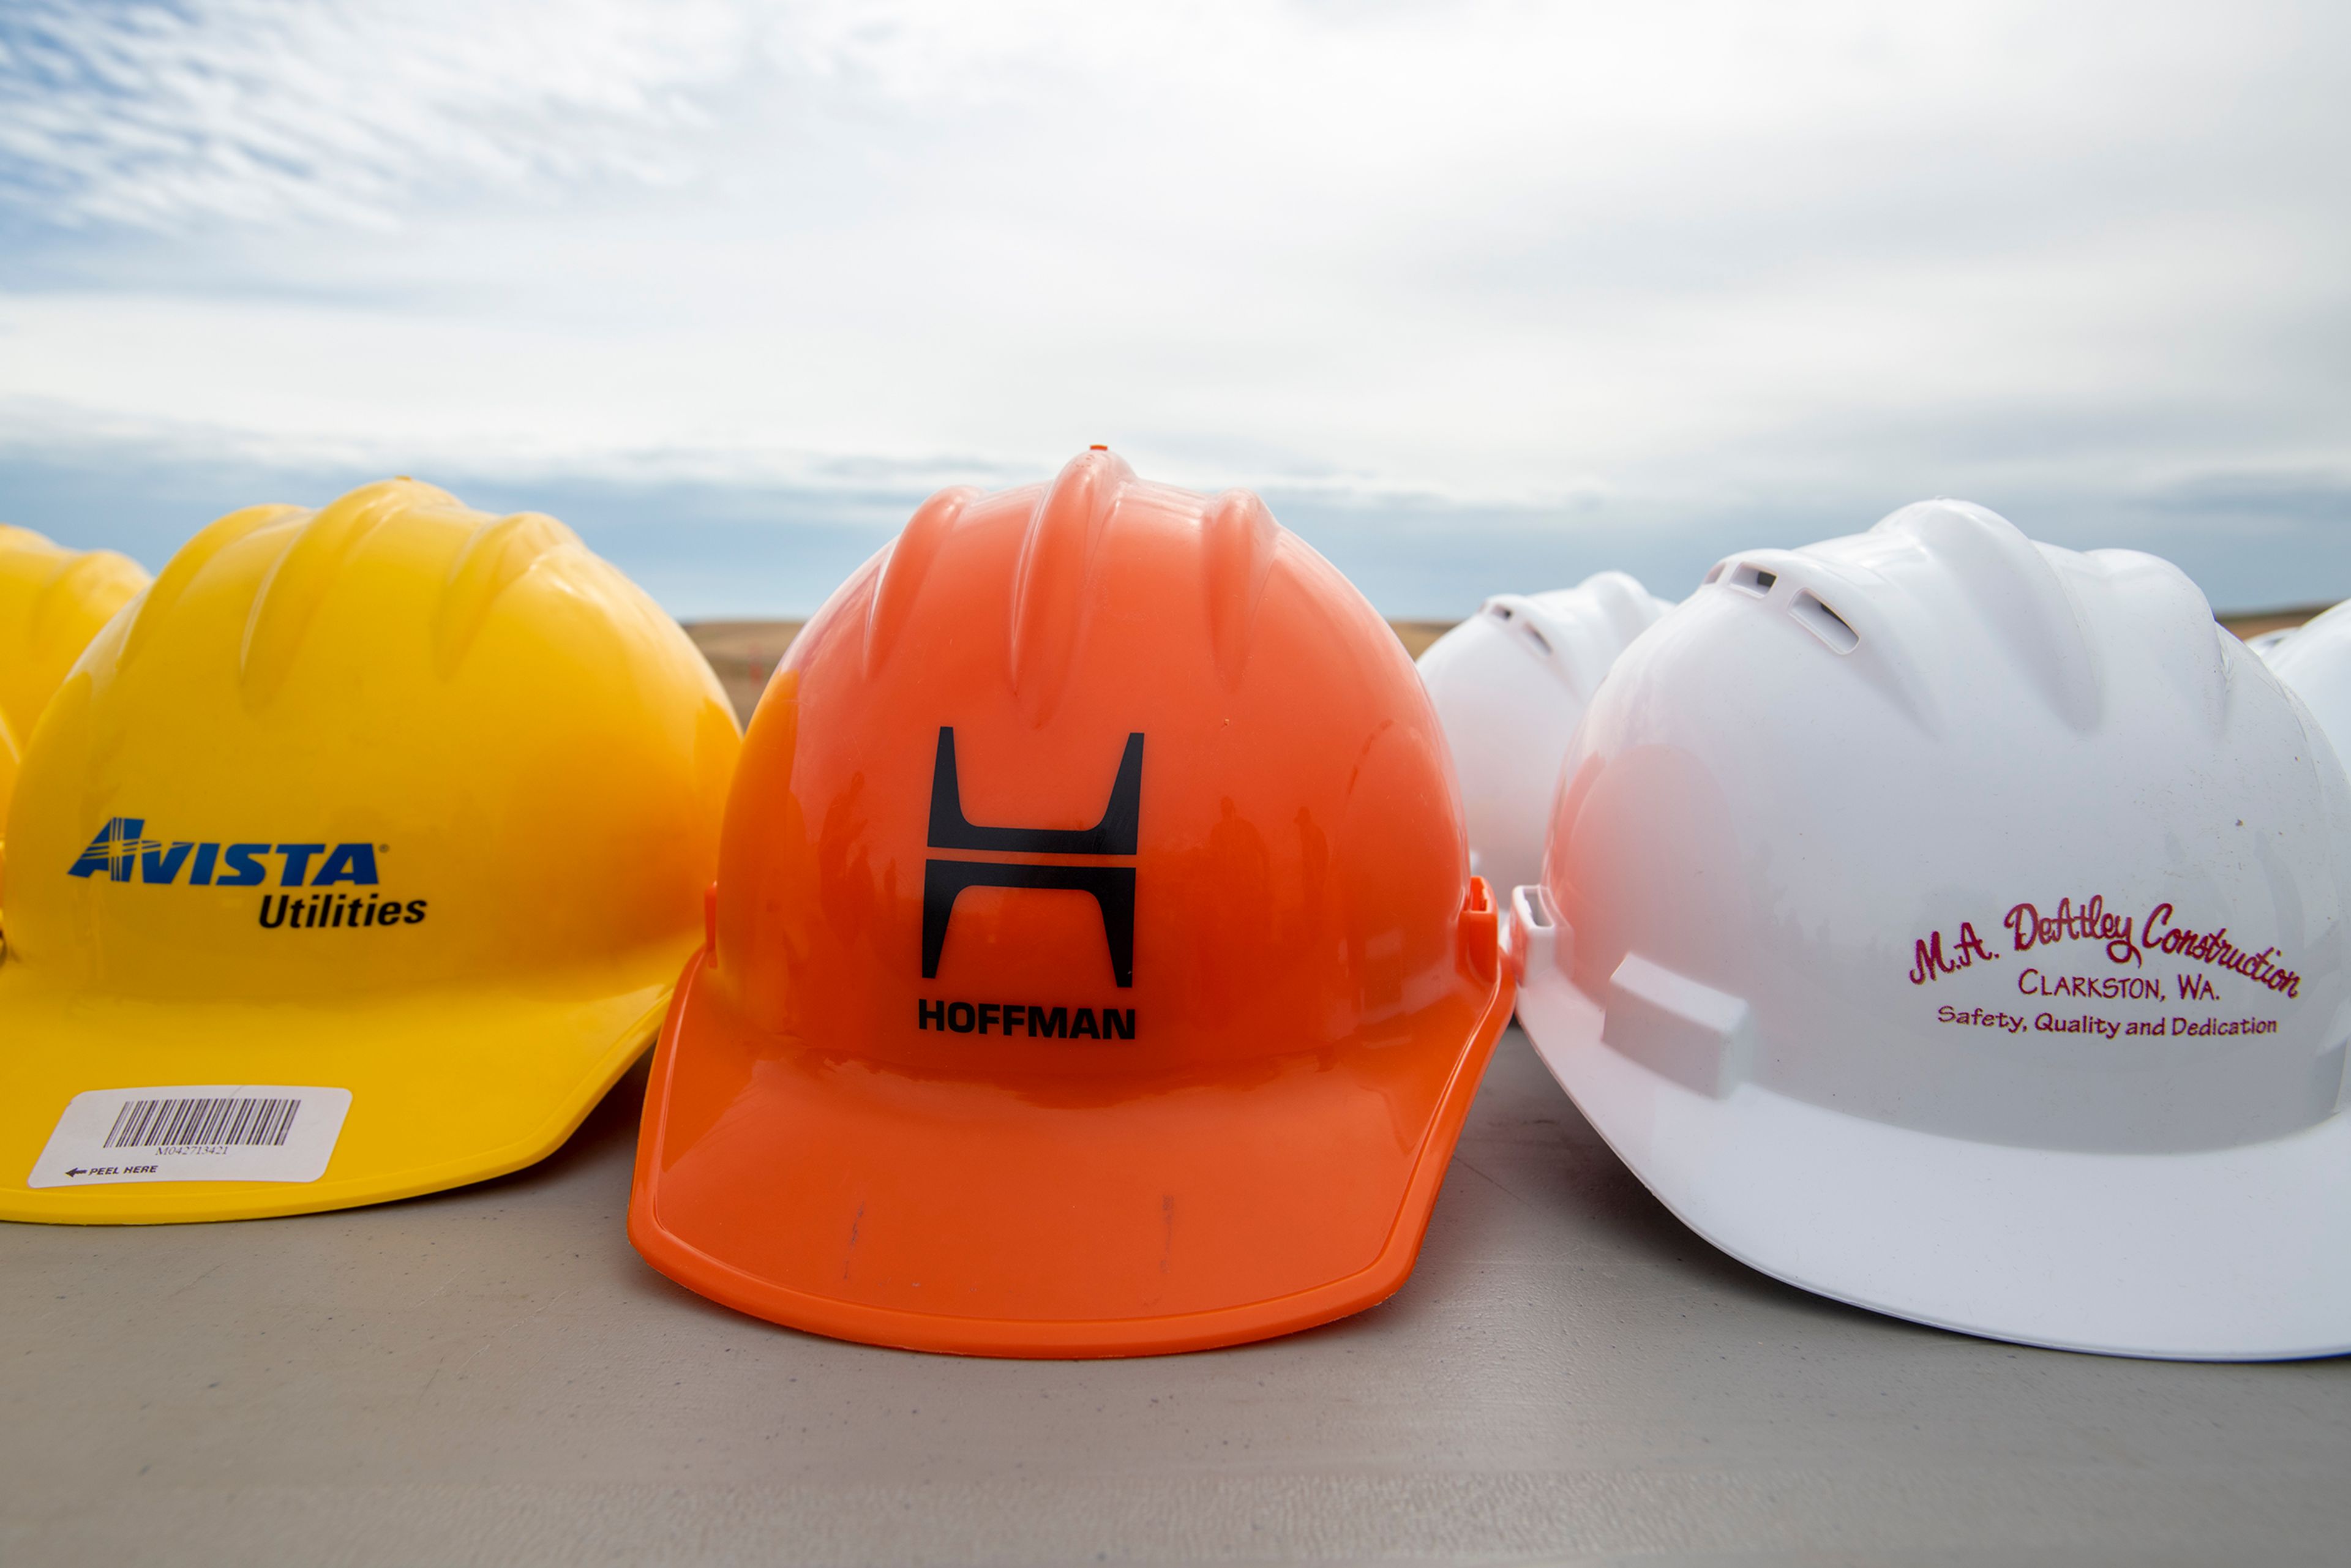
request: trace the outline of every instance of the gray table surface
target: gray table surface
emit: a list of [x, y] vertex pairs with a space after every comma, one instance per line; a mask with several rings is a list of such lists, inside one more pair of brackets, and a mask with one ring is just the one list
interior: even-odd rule
[[640, 1077], [632, 1076], [555, 1159], [501, 1182], [369, 1210], [236, 1224], [113, 1229], [0, 1224], [0, 1562], [46, 1563], [1126, 1563], [1131, 1562], [2146, 1563], [2351, 1562], [2351, 1362], [2220, 1367], [2099, 1359], [1979, 1342], [1819, 1301], [1742, 1268], [1688, 1235], [1616, 1164], [1513, 1031], [1496, 1055], [1410, 1283], [1384, 1306], [1325, 1329], [1233, 1351], [1128, 1362], [1044, 1364], [936, 1358], [822, 1341], [736, 1315], [667, 1282], [636, 1259], [622, 1231]]

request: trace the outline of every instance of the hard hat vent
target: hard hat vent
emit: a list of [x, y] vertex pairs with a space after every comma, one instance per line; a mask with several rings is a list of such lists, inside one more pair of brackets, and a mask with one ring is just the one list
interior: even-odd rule
[[1802, 590], [1791, 601], [1790, 613], [1802, 624], [1833, 650], [1840, 654], [1851, 653], [1859, 643], [1859, 636], [1853, 627], [1809, 590]]
[[1483, 613], [1503, 624], [1507, 634], [1516, 635], [1543, 659], [1550, 660], [1556, 657], [1558, 647], [1552, 635], [1546, 634], [1542, 623], [1545, 618], [1539, 601], [1517, 595], [1504, 595], [1490, 599], [1482, 606]]
[[1758, 597], [1767, 597], [1777, 581], [1777, 574], [1750, 563], [1741, 563], [1729, 574], [1729, 586]]

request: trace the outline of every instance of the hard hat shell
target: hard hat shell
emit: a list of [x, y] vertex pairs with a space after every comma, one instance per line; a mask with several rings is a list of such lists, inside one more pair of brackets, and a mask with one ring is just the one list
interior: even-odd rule
[[1537, 881], [1560, 766], [1577, 722], [1608, 669], [1628, 643], [1671, 607], [1626, 573], [1604, 570], [1569, 590], [1489, 598], [1478, 614], [1444, 634], [1422, 654], [1418, 664], [1444, 732], [1461, 789], [1472, 869], [1503, 890]]
[[0, 842], [4, 842], [12, 779], [36, 723], [69, 668], [99, 630], [151, 580], [142, 567], [112, 550], [72, 551], [29, 529], [0, 524]]
[[1354, 590], [1243, 490], [1211, 497], [1144, 482], [1102, 449], [1072, 460], [1050, 486], [941, 492], [808, 623], [755, 712], [725, 823], [711, 945], [686, 967], [654, 1061], [629, 1221], [633, 1243], [664, 1273], [738, 1310], [837, 1337], [939, 1351], [1045, 1357], [1143, 1354], [1238, 1343], [1333, 1319], [1384, 1299], [1406, 1278], [1468, 1104], [1510, 1006], [1490, 895], [1470, 874], [1437, 721], [1400, 643]]
[[[5, 832], [7, 800], [11, 800], [20, 760], [19, 748], [5, 714], [0, 714], [0, 834]], [[5, 836], [0, 836], [0, 866], [5, 866]], [[5, 892], [5, 885], [0, 883], [0, 892]]]
[[[738, 731], [714, 677], [674, 622], [549, 517], [480, 515], [432, 486], [400, 479], [359, 488], [320, 510], [260, 507], [220, 517], [179, 551], [136, 610], [109, 624], [60, 690], [25, 758], [8, 848], [5, 962], [0, 962], [0, 1218], [87, 1222], [233, 1218], [346, 1207], [455, 1186], [525, 1166], [553, 1151], [653, 1036], [679, 961], [695, 947]], [[81, 1092], [179, 1085], [292, 1085], [349, 1092], [349, 1113], [316, 1180], [183, 1180], [34, 1186], [26, 1174]]]
[[2295, 635], [2298, 626], [2276, 629], [2241, 639], [2248, 649], [2262, 656], [2265, 662], [2272, 662], [2271, 655], [2274, 650]]
[[2006, 1340], [2122, 1354], [2221, 1359], [2307, 1356], [2351, 1348], [2351, 1123], [2341, 1112], [2351, 999], [2345, 898], [2351, 883], [2351, 783], [2302, 710], [2173, 566], [2143, 554], [2037, 546], [1986, 509], [1942, 500], [1901, 509], [1864, 536], [1733, 556], [1622, 658], [1593, 701], [1564, 766], [1541, 884], [1517, 890], [1520, 1019], [1551, 1069], [1626, 1163], [1684, 1221], [1729, 1253], [1794, 1284], [1882, 1312]]
[[2298, 628], [2269, 633], [2249, 643], [2288, 688], [2305, 704], [2340, 758], [2351, 760], [2351, 601], [2336, 605]]

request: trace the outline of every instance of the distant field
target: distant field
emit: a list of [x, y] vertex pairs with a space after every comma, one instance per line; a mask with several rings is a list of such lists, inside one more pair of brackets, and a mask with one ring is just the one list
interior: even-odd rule
[[739, 717], [747, 722], [768, 679], [804, 622], [798, 621], [709, 621], [685, 623], [684, 628], [717, 675]]
[[[715, 621], [686, 623], [685, 630], [713, 667], [739, 716], [747, 721], [768, 680], [803, 624], [800, 621]], [[2241, 638], [2301, 624], [2329, 606], [2321, 605], [2289, 609], [2220, 614], [2220, 622]], [[1453, 624], [1448, 621], [1390, 621], [1390, 624], [1408, 653], [1415, 658]]]

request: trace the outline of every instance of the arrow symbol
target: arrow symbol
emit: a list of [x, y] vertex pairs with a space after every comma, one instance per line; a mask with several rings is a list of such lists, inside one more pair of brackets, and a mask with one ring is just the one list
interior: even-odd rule
[[68, 1170], [66, 1174], [70, 1176], [78, 1176], [83, 1174], [87, 1174], [84, 1168], [74, 1168]]

